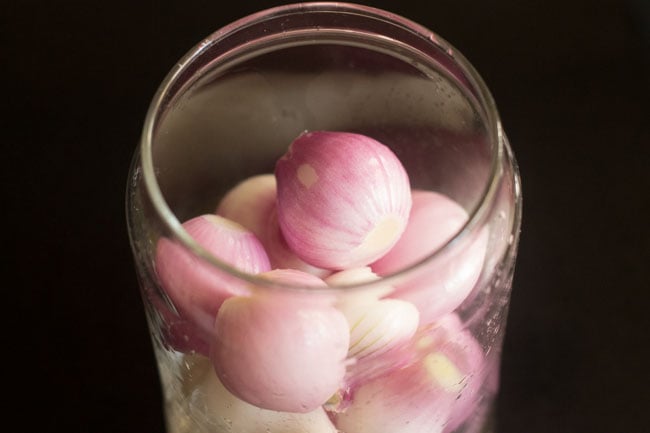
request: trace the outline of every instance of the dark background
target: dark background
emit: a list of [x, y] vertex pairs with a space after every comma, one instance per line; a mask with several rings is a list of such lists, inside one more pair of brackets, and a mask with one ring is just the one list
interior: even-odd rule
[[[520, 166], [523, 181], [524, 219], [503, 358], [501, 394], [498, 401], [499, 433], [649, 432], [650, 376], [648, 357], [650, 322], [649, 234], [650, 170], [649, 53], [649, 0], [609, 1], [587, 0], [505, 1], [402, 1], [363, 2], [409, 17], [446, 38], [470, 60], [491, 88]], [[7, 396], [14, 401], [3, 418], [21, 423], [20, 431], [101, 432], [162, 432], [161, 394], [127, 239], [123, 200], [128, 168], [150, 99], [166, 73], [185, 52], [204, 37], [238, 17], [281, 2], [139, 1], [4, 1], [0, 7], [2, 70], [2, 174], [4, 269], [4, 358]]]

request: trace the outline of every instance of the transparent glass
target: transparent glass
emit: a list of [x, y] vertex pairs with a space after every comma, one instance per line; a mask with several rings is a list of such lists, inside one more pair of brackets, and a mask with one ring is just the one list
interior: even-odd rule
[[[169, 433], [200, 432], [268, 433], [380, 433], [485, 432], [490, 430], [521, 218], [521, 193], [518, 170], [489, 91], [469, 62], [453, 47], [430, 30], [390, 12], [346, 3], [302, 3], [265, 10], [226, 26], [199, 43], [172, 69], [153, 98], [129, 175], [127, 191], [127, 216], [130, 239], [164, 396], [164, 410]], [[225, 195], [242, 182], [260, 174], [272, 178], [277, 162], [295, 138], [307, 131], [351, 132], [383, 142], [404, 166], [413, 195], [411, 215], [403, 235], [419, 254], [396, 254], [398, 265], [382, 267], [379, 260], [356, 266], [354, 273], [302, 263], [299, 270], [317, 275], [324, 287], [314, 287], [300, 279], [268, 278], [264, 266], [261, 273], [246, 270], [220, 252], [230, 249], [226, 241], [208, 247], [198, 234], [191, 234], [185, 222], [216, 212]], [[273, 213], [259, 214], [259, 195], [248, 198], [239, 214], [273, 227]], [[415, 197], [444, 197], [439, 203], [461, 210], [461, 219], [427, 213], [426, 200]], [[355, 185], [349, 184], [340, 200], [356, 201]], [[175, 252], [177, 261], [161, 260], [163, 245]], [[270, 236], [255, 234], [271, 257]], [[244, 221], [237, 221], [237, 234], [254, 232]], [[347, 226], [348, 222], [333, 219], [322, 224]], [[216, 295], [202, 287], [220, 283]], [[271, 267], [291, 268], [270, 258]]]

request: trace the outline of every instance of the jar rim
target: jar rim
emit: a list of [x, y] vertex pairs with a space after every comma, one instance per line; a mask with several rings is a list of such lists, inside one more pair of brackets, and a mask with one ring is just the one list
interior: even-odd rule
[[[173, 237], [192, 253], [211, 265], [238, 278], [260, 287], [318, 291], [359, 289], [388, 284], [430, 263], [460, 242], [478, 235], [481, 225], [489, 213], [495, 200], [503, 172], [499, 168], [505, 152], [504, 136], [495, 102], [486, 84], [468, 60], [454, 47], [435, 33], [419, 24], [397, 14], [373, 7], [351, 3], [329, 2], [307, 2], [289, 4], [265, 9], [239, 19], [215, 31], [187, 52], [162, 81], [147, 111], [141, 138], [139, 154], [145, 188], [154, 208]], [[465, 73], [464, 78], [470, 79], [471, 89], [478, 98], [486, 118], [488, 136], [492, 151], [488, 179], [477, 203], [468, 215], [468, 221], [442, 245], [414, 263], [375, 280], [323, 288], [308, 288], [279, 283], [254, 274], [243, 272], [220, 260], [204, 248], [188, 234], [165, 200], [157, 180], [153, 160], [152, 143], [160, 109], [177, 88], [175, 88], [184, 77], [188, 67], [208, 49], [243, 29], [272, 18], [307, 13], [341, 13], [354, 14], [370, 20], [380, 20], [384, 23], [410, 31], [432, 47], [443, 51]]]

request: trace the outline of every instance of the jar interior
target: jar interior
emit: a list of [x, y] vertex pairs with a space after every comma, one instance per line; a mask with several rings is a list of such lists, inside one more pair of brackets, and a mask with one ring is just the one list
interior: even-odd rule
[[491, 132], [472, 90], [434, 60], [419, 51], [382, 36], [349, 30], [323, 30], [315, 37], [302, 31], [289, 32], [258, 39], [201, 65], [200, 73], [194, 73], [161, 108], [152, 139], [152, 157], [157, 180], [165, 201], [180, 222], [203, 213], [213, 212], [222, 196], [239, 181], [256, 174], [273, 173], [275, 161], [286, 151], [291, 141], [304, 131], [323, 130], [356, 132], [373, 137], [391, 148], [406, 168], [413, 188], [433, 190], [447, 195], [459, 203], [471, 214], [479, 206], [489, 184], [495, 146], [490, 139]]

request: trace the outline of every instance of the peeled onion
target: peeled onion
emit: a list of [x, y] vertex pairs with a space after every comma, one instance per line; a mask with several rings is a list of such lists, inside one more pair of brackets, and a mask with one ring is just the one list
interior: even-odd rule
[[197, 353], [206, 356], [209, 354], [209, 335], [190, 320], [180, 316], [156, 293], [148, 288], [143, 291], [151, 303], [154, 310], [152, 317], [153, 322], [161, 331], [162, 343], [165, 348], [184, 353], [190, 354]]
[[[395, 299], [380, 299], [380, 297], [392, 292], [393, 288], [387, 285], [381, 285], [358, 288], [342, 289], [337, 301], [337, 308], [342, 311], [348, 321], [350, 328], [350, 345], [347, 357], [361, 358], [382, 353], [395, 347], [410, 339], [415, 333], [418, 327], [419, 319], [419, 313], [415, 306], [408, 302]], [[379, 279], [367, 266], [340, 271], [326, 278], [325, 282], [333, 286], [369, 282]]]
[[290, 249], [284, 237], [279, 225], [277, 215], [277, 209], [275, 206], [270, 213], [267, 223], [266, 231], [262, 240], [268, 254], [271, 265], [274, 269], [294, 269], [309, 273], [322, 278], [330, 274], [330, 270], [311, 265], [303, 260]]
[[275, 171], [278, 187], [278, 222], [288, 245], [304, 261], [318, 267], [336, 270], [367, 265], [381, 257], [397, 242], [405, 227], [411, 205], [410, 185], [406, 171], [396, 156], [388, 147], [369, 137], [354, 133], [317, 131], [304, 133], [292, 142], [286, 154], [277, 161]]
[[345, 411], [333, 415], [336, 427], [347, 433], [443, 433], [451, 425], [458, 426], [467, 415], [482, 380], [483, 355], [478, 344], [467, 331], [463, 330], [457, 317], [453, 316], [444, 319], [433, 328], [423, 332], [409, 349], [412, 356], [410, 364], [365, 382], [352, 390], [353, 397]]
[[[480, 276], [486, 252], [488, 236], [487, 230], [483, 230], [476, 239], [454, 245], [450, 251], [428, 263], [424, 264], [403, 281], [396, 284], [397, 290], [391, 297], [409, 301], [416, 305], [421, 314], [421, 322], [426, 323], [432, 322], [457, 308], [469, 295]], [[444, 195], [431, 191], [413, 190], [413, 204], [406, 229], [396, 245], [385, 255], [371, 265], [372, 270], [378, 274], [384, 276], [413, 265], [444, 245], [448, 241], [464, 226], [468, 219], [468, 214], [459, 204]]]
[[274, 411], [259, 408], [239, 399], [227, 390], [219, 380], [212, 368], [210, 361], [206, 358], [197, 358], [186, 362], [192, 369], [185, 374], [188, 378], [184, 384], [190, 416], [202, 425], [208, 425], [219, 431], [229, 431], [241, 433], [336, 433], [336, 430], [323, 409], [319, 407], [309, 413], [290, 413]]
[[[277, 411], [303, 413], [310, 412], [322, 405], [335, 393], [342, 383], [345, 372], [345, 360], [349, 342], [349, 331], [346, 319], [333, 305], [333, 296], [315, 291], [267, 290], [260, 289], [247, 296], [232, 297], [225, 301], [218, 312], [214, 329], [215, 334], [211, 349], [211, 357], [216, 372], [224, 386], [237, 397], [257, 407]], [[315, 276], [295, 270], [275, 270], [261, 275], [281, 283], [296, 284], [325, 287], [325, 283]]]
[[254, 233], [263, 245], [273, 269], [285, 269], [290, 268], [308, 272], [321, 277], [331, 273], [331, 271], [313, 266], [303, 261], [289, 248], [279, 227], [276, 209], [277, 190], [275, 176], [271, 174], [262, 174], [245, 179], [229, 191], [220, 202], [217, 208], [216, 213], [240, 224]]
[[[182, 317], [189, 320], [207, 335], [211, 333], [217, 312], [224, 300], [234, 295], [241, 295], [249, 292], [245, 282], [207, 263], [183, 246], [166, 238], [161, 238], [157, 245], [155, 263], [161, 285]], [[217, 258], [243, 272], [254, 274], [270, 270], [269, 260], [259, 240], [249, 231], [240, 225], [222, 217], [214, 215], [203, 215], [189, 220], [182, 225], [186, 231], [199, 244]]]
[[262, 174], [253, 176], [243, 180], [225, 194], [216, 209], [216, 214], [238, 223], [256, 235], [261, 242], [266, 234], [269, 216], [271, 212], [275, 207], [276, 197], [276, 182], [273, 174]]

